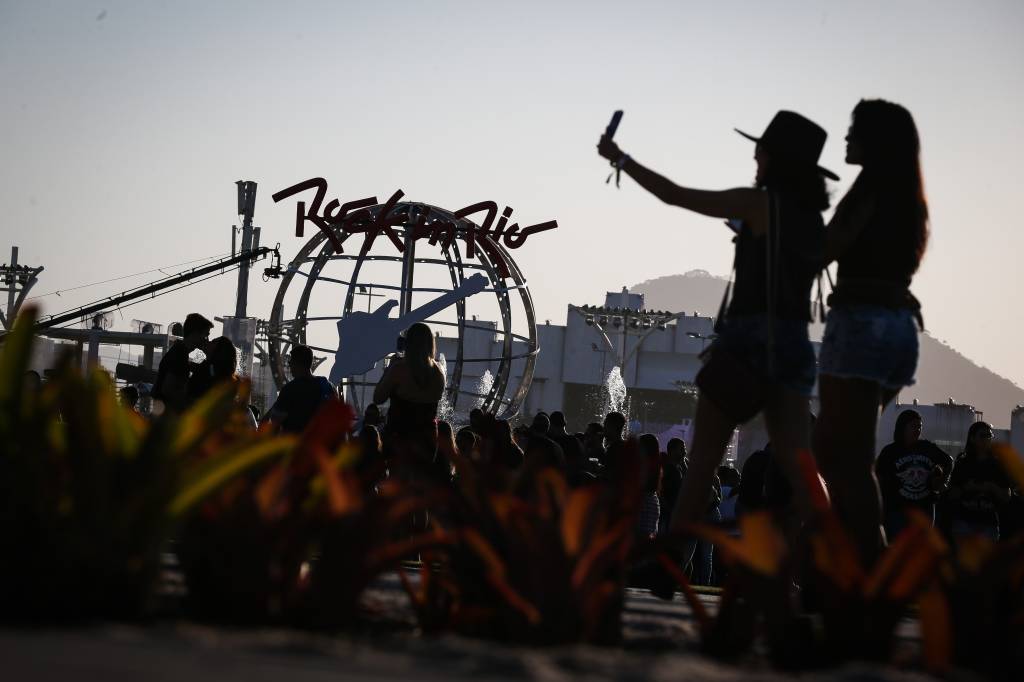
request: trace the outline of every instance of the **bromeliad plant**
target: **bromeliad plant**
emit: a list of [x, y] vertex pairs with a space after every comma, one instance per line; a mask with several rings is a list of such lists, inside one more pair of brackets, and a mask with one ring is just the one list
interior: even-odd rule
[[[433, 517], [439, 545], [425, 554], [418, 586], [401, 574], [424, 630], [451, 629], [462, 633], [528, 643], [613, 642], [620, 640], [624, 591], [640, 501], [641, 466], [624, 467], [619, 476], [572, 489], [557, 469], [527, 463], [512, 481], [488, 474], [486, 466], [459, 459], [456, 463], [458, 481], [442, 512]], [[627, 458], [637, 458], [635, 442], [627, 445]]]
[[380, 572], [395, 566], [404, 557], [439, 541], [433, 533], [398, 541], [394, 539], [410, 514], [426, 507], [427, 499], [397, 483], [379, 481], [381, 466], [368, 460], [359, 443], [348, 439], [355, 415], [349, 406], [333, 399], [324, 405], [291, 448], [269, 467], [239, 478], [209, 497], [183, 528], [178, 547], [189, 593], [188, 612], [196, 618], [242, 624], [284, 623], [317, 628], [336, 628], [354, 625], [359, 614], [359, 596]]
[[[993, 679], [1008, 680], [1017, 679], [1024, 664], [1024, 532], [996, 543], [982, 536], [962, 538], [956, 544], [956, 552], [942, 560], [937, 577], [920, 597], [919, 604], [925, 662], [930, 672], [947, 675], [954, 667], [973, 669]], [[1024, 460], [1006, 444], [994, 444], [993, 453], [1018, 490], [1024, 490]]]
[[54, 377], [40, 388], [25, 380], [30, 356], [35, 310], [24, 311], [0, 347], [0, 618], [7, 620], [44, 621], [105, 617], [134, 618], [148, 613], [160, 567], [160, 554], [176, 521], [189, 511], [198, 491], [214, 489], [244, 469], [281, 452], [287, 443], [269, 440], [256, 449], [231, 447], [206, 455], [202, 472], [189, 467], [216, 434], [222, 433], [236, 408], [234, 385], [214, 391], [184, 416], [166, 415], [150, 423], [117, 403], [114, 388], [107, 374], [100, 370], [81, 373], [68, 356], [59, 363]]
[[[805, 482], [811, 493], [813, 516], [804, 530], [810, 557], [802, 572], [802, 589], [814, 593], [821, 621], [816, 625], [808, 618], [798, 616], [792, 600], [793, 554], [769, 513], [753, 513], [740, 520], [740, 537], [732, 537], [723, 529], [702, 524], [693, 525], [685, 531], [717, 545], [730, 569], [716, 618], [709, 618], [699, 605], [694, 605], [706, 650], [714, 655], [735, 657], [750, 648], [760, 631], [776, 664], [788, 668], [816, 667], [854, 658], [886, 660], [890, 657], [897, 624], [931, 587], [948, 547], [924, 515], [914, 516], [906, 530], [896, 537], [873, 567], [864, 567], [854, 544], [832, 509], [809, 451], [800, 459]], [[674, 570], [663, 554], [661, 559], [666, 568]], [[685, 578], [676, 570], [677, 577], [685, 586]]]

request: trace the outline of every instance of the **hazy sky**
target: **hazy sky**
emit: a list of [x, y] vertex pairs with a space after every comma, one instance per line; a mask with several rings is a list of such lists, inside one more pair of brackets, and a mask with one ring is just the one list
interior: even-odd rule
[[[1020, 266], [1024, 246], [1016, 180], [1024, 149], [1024, 2], [943, 2], [926, 0], [775, 2], [305, 2], [57, 2], [0, 0], [0, 261], [8, 261], [10, 244], [21, 246], [21, 262], [46, 266], [35, 295], [226, 252], [235, 215], [235, 179], [258, 181], [257, 219], [265, 243], [281, 242], [286, 261], [302, 246], [293, 233], [294, 202], [273, 205], [269, 194], [310, 176], [325, 176], [341, 201], [404, 190], [409, 198], [453, 209], [487, 198], [514, 207], [522, 225], [557, 218], [560, 228], [529, 241], [515, 256], [530, 282], [540, 319], [564, 320], [566, 303], [600, 303], [606, 290], [696, 268], [727, 275], [732, 254], [728, 231], [718, 222], [664, 206], [626, 179], [620, 191], [603, 183], [608, 170], [593, 148], [612, 110], [626, 110], [617, 140], [638, 160], [682, 183], [713, 189], [750, 183], [753, 146], [732, 132], [734, 125], [757, 134], [780, 107], [801, 111], [831, 132], [822, 162], [844, 177], [834, 188], [837, 199], [856, 175], [843, 161], [843, 139], [851, 109], [861, 97], [884, 97], [908, 106], [920, 127], [926, 183], [933, 217], [931, 245], [915, 284], [929, 330], [978, 362], [1024, 385], [1019, 338], [1024, 332]], [[167, 322], [197, 309], [211, 316], [233, 312], [234, 277], [226, 277], [126, 310], [123, 315]], [[46, 312], [57, 312], [153, 279], [153, 274], [41, 299]], [[267, 317], [276, 286], [253, 278], [249, 314]]]

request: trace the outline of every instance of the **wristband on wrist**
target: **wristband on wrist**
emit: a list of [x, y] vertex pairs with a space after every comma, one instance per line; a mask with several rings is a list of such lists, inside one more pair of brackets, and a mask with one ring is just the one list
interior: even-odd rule
[[631, 158], [628, 154], [622, 153], [617, 160], [611, 163], [615, 170], [610, 174], [606, 180], [606, 184], [609, 184], [614, 175], [617, 189], [620, 185], [621, 172], [624, 166]]

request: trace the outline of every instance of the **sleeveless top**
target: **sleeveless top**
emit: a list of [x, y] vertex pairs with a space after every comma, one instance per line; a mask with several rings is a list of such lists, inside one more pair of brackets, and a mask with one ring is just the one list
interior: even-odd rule
[[830, 306], [857, 305], [877, 305], [894, 308], [907, 308], [915, 311], [920, 324], [920, 304], [909, 291], [912, 277], [917, 265], [913, 232], [897, 217], [875, 214], [837, 261], [838, 265], [836, 287], [829, 299]]
[[[781, 319], [811, 322], [811, 291], [813, 282], [819, 271], [824, 247], [824, 222], [820, 212], [773, 195], [771, 199], [770, 214], [774, 213], [777, 207], [778, 225], [771, 228], [773, 306], [774, 316]], [[745, 226], [735, 239], [735, 279], [727, 316], [759, 315], [768, 313], [769, 290], [768, 265], [769, 233], [758, 235]]]
[[436, 426], [436, 419], [438, 402], [422, 403], [410, 401], [392, 393], [390, 397], [390, 405], [387, 415], [386, 430], [399, 435], [410, 435], [433, 430]]

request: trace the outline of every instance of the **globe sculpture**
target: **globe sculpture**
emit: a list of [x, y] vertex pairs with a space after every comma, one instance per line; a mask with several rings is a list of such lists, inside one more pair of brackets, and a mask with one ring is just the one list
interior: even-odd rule
[[[505, 419], [517, 415], [533, 377], [538, 347], [535, 314], [527, 282], [506, 248], [472, 221], [444, 209], [422, 203], [402, 202], [395, 204], [377, 204], [365, 209], [363, 224], [379, 221], [385, 211], [392, 234], [374, 239], [350, 226], [322, 229], [309, 239], [283, 272], [266, 332], [270, 369], [279, 390], [289, 379], [285, 358], [292, 345], [303, 344], [328, 357], [317, 360], [342, 367], [345, 354], [367, 336], [361, 333], [364, 318], [385, 317], [391, 324], [422, 319], [434, 329], [436, 336], [454, 337], [454, 353], [442, 358], [448, 384], [442, 407], [446, 418], [459, 418], [475, 406]], [[390, 337], [374, 357], [383, 357], [374, 370], [332, 377], [347, 400], [360, 410], [368, 403], [380, 369], [397, 350], [398, 338]], [[423, 228], [442, 223], [448, 227], [446, 239], [425, 239]], [[347, 322], [357, 331], [339, 342], [339, 335]], [[428, 307], [452, 302], [436, 314]], [[467, 344], [467, 338], [474, 337], [488, 342]], [[396, 238], [405, 248], [400, 252], [395, 246]], [[426, 318], [416, 311], [432, 312]]]

